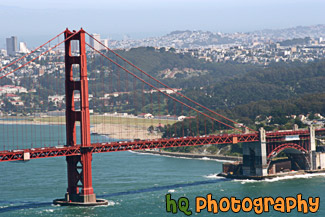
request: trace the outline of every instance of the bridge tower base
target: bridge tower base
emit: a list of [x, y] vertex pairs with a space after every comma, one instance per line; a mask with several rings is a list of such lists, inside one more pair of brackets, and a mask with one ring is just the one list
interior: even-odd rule
[[246, 176], [264, 176], [268, 174], [267, 169], [267, 161], [266, 140], [266, 134], [264, 128], [260, 128], [259, 133], [260, 141], [256, 142], [247, 143], [243, 143], [243, 175]]
[[[92, 172], [91, 168], [92, 156], [91, 148], [90, 125], [88, 90], [87, 63], [85, 41], [85, 33], [83, 29], [78, 32], [71, 32], [67, 29], [65, 32], [65, 81], [66, 103], [66, 126], [67, 146], [76, 146], [77, 142], [76, 137], [76, 122], [80, 121], [80, 140], [81, 142], [80, 155], [76, 156], [66, 156], [68, 177], [68, 185], [67, 192], [64, 199], [53, 200], [53, 203], [60, 205], [85, 206], [103, 205], [108, 204], [108, 200], [98, 199], [97, 200], [92, 187]], [[72, 55], [71, 46], [71, 41], [78, 41], [79, 47], [79, 53]], [[78, 91], [80, 95], [80, 105], [76, 107], [74, 95]]]

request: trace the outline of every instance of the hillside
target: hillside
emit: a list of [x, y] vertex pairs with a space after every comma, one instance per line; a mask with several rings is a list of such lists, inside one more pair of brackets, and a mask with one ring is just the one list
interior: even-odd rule
[[[262, 111], [254, 110], [248, 106], [250, 105], [259, 106], [268, 104], [270, 109], [265, 109], [265, 111], [271, 110], [275, 100], [297, 99], [309, 94], [325, 93], [325, 88], [323, 84], [325, 80], [325, 60], [306, 64], [298, 63], [283, 64], [283, 63], [274, 64], [264, 67], [246, 64], [214, 63], [206, 62], [195, 58], [191, 56], [177, 53], [174, 50], [156, 49], [148, 47], [143, 47], [126, 50], [118, 50], [117, 52], [153, 76], [158, 78], [173, 88], [182, 88], [185, 95], [212, 109], [225, 113], [237, 119], [248, 118], [253, 122], [254, 117], [258, 115]], [[111, 84], [117, 83], [119, 78], [117, 69], [109, 66], [107, 61], [103, 61], [97, 56], [89, 58], [88, 68], [90, 81], [90, 93], [100, 96], [106, 93], [121, 91], [113, 85], [104, 85], [97, 80], [110, 80]], [[49, 81], [56, 79], [51, 75], [44, 75], [38, 79], [40, 92], [40, 100], [47, 101], [48, 95], [52, 95], [55, 88]], [[121, 107], [126, 112], [135, 113], [132, 102], [128, 102], [127, 96], [122, 96], [119, 98]], [[21, 85], [29, 89], [32, 88], [32, 82], [29, 78], [21, 79]], [[232, 111], [242, 105], [247, 106], [239, 110], [238, 115]], [[129, 79], [129, 83], [133, 82], [131, 75], [127, 77], [123, 75], [121, 79]], [[57, 82], [62, 86], [60, 95], [64, 92], [63, 83], [63, 77], [61, 82]], [[168, 109], [174, 109], [172, 103], [168, 102]], [[307, 113], [311, 109], [305, 108], [300, 113]], [[149, 101], [145, 101], [142, 106], [146, 108]], [[170, 72], [174, 72], [173, 76], [165, 76]], [[143, 86], [137, 83], [139, 91]], [[29, 96], [22, 99], [28, 102]], [[241, 110], [247, 111], [242, 115]], [[175, 111], [182, 111], [179, 107]], [[157, 103], [154, 98], [153, 103]], [[264, 115], [269, 115], [264, 111]]]
[[224, 109], [233, 107], [239, 105], [262, 100], [270, 100], [277, 99], [282, 100], [303, 95], [304, 94], [321, 93], [325, 92], [325, 88], [323, 84], [325, 80], [325, 61], [313, 62], [315, 63], [301, 64], [296, 63], [290, 64], [276, 64], [257, 70], [253, 70], [249, 72], [235, 76], [231, 78], [214, 83], [210, 82], [210, 85], [205, 85], [201, 92], [196, 91], [196, 89], [188, 89], [186, 92], [187, 95], [191, 95], [204, 104], [208, 104], [209, 102], [213, 102], [212, 106], [215, 108]]
[[[151, 75], [159, 79], [173, 88], [182, 88], [184, 94], [204, 105], [212, 109], [227, 110], [231, 109], [237, 106], [259, 101], [284, 100], [291, 98], [298, 98], [307, 94], [325, 93], [325, 87], [323, 84], [325, 80], [325, 60], [309, 63], [277, 63], [264, 67], [246, 64], [216, 63], [206, 62], [195, 58], [189, 55], [177, 54], [173, 50], [157, 49], [145, 47], [126, 50], [117, 50], [118, 53]], [[98, 57], [89, 63], [89, 69], [103, 71], [107, 65], [102, 68], [96, 68], [99, 64], [100, 59]], [[91, 76], [97, 76], [96, 79], [105, 76], [100, 74], [91, 74]], [[172, 77], [165, 74], [171, 72], [175, 72]], [[117, 77], [113, 71], [113, 82]]]
[[[166, 50], [165, 48], [157, 49], [150, 47], [142, 47], [138, 48], [133, 48], [129, 50], [116, 50], [122, 56], [153, 76], [158, 77], [161, 75], [161, 72], [167, 69], [174, 70], [172, 69], [177, 69], [180, 71], [184, 71], [184, 69], [191, 69], [201, 71], [205, 70], [209, 72], [206, 74], [213, 74], [215, 80], [222, 80], [222, 78], [244, 73], [258, 68], [260, 68], [256, 66], [233, 64], [217, 63], [213, 63], [200, 60], [187, 54], [175, 53], [174, 49]], [[178, 76], [184, 78], [187, 78], [187, 76]], [[177, 76], [174, 78], [179, 78]]]

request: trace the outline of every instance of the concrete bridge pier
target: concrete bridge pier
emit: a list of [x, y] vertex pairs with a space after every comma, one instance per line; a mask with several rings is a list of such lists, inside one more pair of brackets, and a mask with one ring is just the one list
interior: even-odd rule
[[243, 143], [243, 175], [250, 176], [264, 176], [268, 174], [267, 170], [268, 164], [267, 166], [267, 161], [266, 140], [266, 135], [264, 127], [259, 129], [259, 134], [260, 140], [259, 142]]
[[315, 132], [315, 128], [312, 124], [309, 128], [310, 134], [310, 149], [309, 153], [310, 157], [309, 155], [310, 163], [310, 169], [313, 170], [317, 169], [316, 162], [316, 141]]

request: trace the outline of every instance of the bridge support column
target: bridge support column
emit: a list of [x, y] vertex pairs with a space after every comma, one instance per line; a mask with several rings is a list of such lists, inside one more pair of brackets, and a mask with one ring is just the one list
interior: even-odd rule
[[268, 174], [267, 171], [267, 162], [266, 141], [266, 136], [264, 128], [260, 128], [259, 132], [260, 140], [259, 142], [245, 143], [243, 145], [243, 175], [248, 176], [264, 176]]
[[[92, 155], [91, 149], [90, 126], [89, 103], [88, 92], [87, 66], [85, 40], [85, 33], [82, 29], [76, 33], [68, 30], [65, 31], [65, 38], [69, 38], [65, 43], [65, 71], [66, 113], [66, 126], [67, 146], [76, 146], [76, 122], [80, 121], [80, 137], [81, 147], [79, 156], [66, 156], [68, 177], [68, 185], [67, 192], [64, 199], [59, 199], [54, 201], [54, 204], [64, 205], [85, 206], [101, 205], [108, 204], [108, 200], [96, 199], [92, 185], [92, 173], [91, 169]], [[71, 40], [75, 40], [79, 42], [79, 55], [72, 56], [71, 47]], [[80, 97], [80, 109], [76, 109], [74, 95], [76, 91], [79, 91]], [[73, 65], [79, 66], [78, 71], [74, 71]]]
[[309, 128], [310, 136], [310, 150], [309, 155], [310, 161], [309, 159], [310, 163], [310, 169], [313, 170], [317, 169], [316, 156], [316, 141], [315, 132], [315, 128], [312, 124]]

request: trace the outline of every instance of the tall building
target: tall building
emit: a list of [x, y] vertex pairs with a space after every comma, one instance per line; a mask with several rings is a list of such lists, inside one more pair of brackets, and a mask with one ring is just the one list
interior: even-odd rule
[[92, 39], [94, 38], [90, 38], [90, 45], [97, 50], [100, 50], [102, 46], [96, 41], [97, 40], [99, 41], [101, 41], [100, 36], [100, 34], [93, 33], [95, 34], [91, 34], [96, 40]]
[[74, 53], [79, 51], [79, 41], [76, 40], [72, 40], [71, 43], [71, 52]]
[[[109, 39], [103, 39], [101, 41], [102, 44], [105, 45], [103, 46], [101, 45], [101, 49], [105, 50], [106, 48], [105, 47], [108, 47], [108, 42], [109, 42]], [[104, 46], [106, 46], [104, 47]]]
[[29, 51], [25, 42], [20, 42], [19, 45], [19, 49], [20, 53], [29, 53]]
[[6, 39], [7, 55], [12, 56], [14, 56], [18, 50], [17, 45], [17, 37], [15, 36], [10, 37], [12, 38], [8, 38]]

